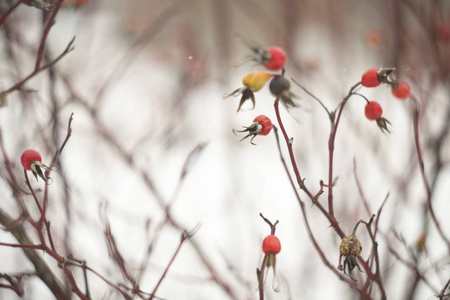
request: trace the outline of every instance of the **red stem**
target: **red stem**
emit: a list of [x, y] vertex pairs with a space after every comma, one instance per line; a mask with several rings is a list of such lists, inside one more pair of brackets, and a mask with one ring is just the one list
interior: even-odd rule
[[0, 22], [0, 26], [1, 26], [9, 15], [23, 2], [20, 0], [18, 1], [7, 11], [5, 15], [1, 17]]
[[[39, 70], [41, 65], [42, 60], [44, 56], [44, 51], [47, 38], [51, 28], [53, 26], [55, 17], [59, 11], [62, 1], [63, 0], [59, 0], [58, 4], [57, 5], [53, 10], [51, 14], [47, 20], [46, 25], [43, 32], [38, 50], [36, 62], [35, 67], [35, 72]], [[44, 12], [44, 19], [46, 15]]]
[[29, 179], [27, 175], [27, 171], [28, 170], [24, 169], [24, 172], [26, 184], [28, 187], [31, 193], [41, 215], [43, 215], [43, 209], [39, 202], [39, 201], [32, 187], [31, 186]]
[[[320, 246], [317, 242], [311, 229], [306, 213], [305, 204], [301, 199], [299, 193], [298, 195], [298, 190], [290, 174], [289, 170], [285, 161], [282, 155], [278, 134], [278, 130], [275, 126], [273, 127], [277, 142], [278, 148], [283, 166], [288, 176], [289, 181], [294, 191], [296, 197], [301, 209], [303, 218], [309, 237], [320, 257], [323, 263], [331, 270], [342, 280], [347, 282], [352, 289], [358, 290], [358, 287], [356, 283], [349, 279], [341, 276], [340, 272], [329, 262]], [[275, 101], [276, 105], [279, 100], [278, 97]]]
[[353, 95], [353, 91], [362, 83], [359, 82], [352, 86], [349, 92], [340, 105], [336, 120], [332, 120], [331, 130], [328, 143], [329, 149], [329, 163], [328, 186], [328, 211], [332, 219], [335, 220], [334, 214], [333, 199], [333, 172], [334, 156], [335, 140], [338, 127], [342, 114], [343, 110], [348, 99]]
[[120, 287], [107, 279], [99, 273], [93, 269], [87, 266], [85, 266], [86, 270], [90, 271], [102, 280], [113, 288], [119, 293], [126, 299], [131, 299], [125, 292], [120, 289]]
[[[340, 237], [343, 238], [345, 235], [339, 225], [335, 218], [330, 215], [317, 200], [319, 193], [316, 197], [309, 191], [305, 185], [298, 169], [297, 163], [296, 163], [292, 145], [292, 140], [288, 136], [282, 121], [279, 109], [279, 98], [276, 98], [275, 101], [274, 106], [277, 119], [279, 125], [286, 143], [288, 150], [291, 163], [298, 183], [312, 201], [319, 209], [325, 216], [330, 222], [332, 226]], [[329, 190], [331, 189], [329, 186]], [[281, 156], [281, 150], [280, 153]]]
[[152, 300], [154, 297], [158, 289], [166, 275], [170, 267], [174, 261], [180, 250], [185, 241], [188, 237], [187, 233], [183, 233], [182, 235], [178, 246], [170, 261], [162, 275], [154, 289], [149, 298], [149, 300]]
[[35, 244], [28, 245], [18, 244], [6, 243], [0, 242], [0, 246], [4, 246], [8, 247], [17, 248], [36, 249], [42, 249], [42, 246], [40, 245], [33, 245]]
[[438, 296], [440, 300], [444, 300], [444, 296], [445, 297], [450, 294], [448, 294], [446, 295], [445, 293], [447, 289], [450, 285], [450, 277], [449, 279], [445, 285], [442, 289], [440, 294]]
[[261, 267], [262, 268], [258, 269], [257, 270], [258, 286], [259, 294], [259, 298], [260, 300], [264, 300], [264, 271], [266, 266], [267, 254], [265, 254], [265, 255], [262, 262]]

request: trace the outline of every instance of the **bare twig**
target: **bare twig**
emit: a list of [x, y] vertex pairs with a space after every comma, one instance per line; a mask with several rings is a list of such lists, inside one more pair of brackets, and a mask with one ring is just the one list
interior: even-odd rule
[[297, 81], [293, 78], [291, 78], [292, 81], [301, 88], [310, 96], [317, 101], [324, 110], [325, 110], [331, 121], [332, 122], [333, 122], [333, 118], [334, 114], [332, 114], [329, 110], [323, 103], [320, 99], [313, 94]]
[[446, 293], [447, 290], [450, 286], [450, 277], [449, 279], [444, 286], [441, 291], [439, 295], [435, 295], [441, 300], [444, 300], [444, 297], [446, 297], [450, 296], [450, 293]]
[[[139, 176], [143, 179], [145, 185], [154, 197], [158, 205], [166, 214], [167, 223], [181, 232], [185, 232], [186, 230], [177, 220], [172, 217], [169, 210], [167, 210], [166, 201], [155, 184], [151, 176], [146, 169], [141, 168], [135, 160], [132, 154], [127, 151], [114, 137], [102, 123], [99, 118], [96, 112], [96, 109], [92, 107], [76, 93], [67, 80], [65, 82], [68, 89], [76, 100], [87, 109], [98, 129], [99, 134], [112, 146], [116, 149], [120, 157], [128, 164], [130, 168], [136, 171]], [[198, 256], [208, 271], [215, 282], [233, 299], [239, 299], [228, 281], [223, 278], [202, 247], [194, 238], [188, 240], [189, 242], [194, 248]]]
[[[26, 247], [22, 247], [23, 252], [34, 266], [37, 275], [51, 291], [57, 299], [72, 299], [68, 293], [64, 288], [64, 286], [50, 268], [42, 257], [35, 250]], [[21, 245], [33, 245], [33, 243], [29, 237], [24, 226], [20, 224], [9, 230]], [[7, 213], [0, 209], [0, 222], [3, 226], [8, 227], [12, 223], [12, 219]]]
[[15, 4], [11, 6], [11, 7], [0, 19], [0, 26], [1, 26], [11, 13], [18, 7], [19, 7], [22, 2], [22, 0], [18, 0]]
[[443, 231], [437, 218], [435, 214], [434, 209], [432, 203], [432, 192], [431, 187], [426, 176], [424, 162], [421, 149], [420, 144], [419, 132], [420, 104], [417, 98], [413, 95], [411, 95], [411, 99], [413, 100], [415, 105], [414, 112], [414, 118], [413, 123], [415, 146], [418, 158], [420, 171], [423, 183], [425, 187], [427, 196], [427, 206], [430, 213], [431, 218], [437, 229], [442, 239], [446, 244], [450, 254], [450, 241]]
[[329, 163], [328, 186], [328, 210], [330, 217], [330, 219], [335, 220], [334, 214], [333, 201], [333, 174], [334, 156], [335, 140], [339, 123], [342, 115], [343, 110], [348, 100], [353, 94], [354, 90], [362, 83], [360, 81], [350, 88], [348, 93], [340, 104], [338, 108], [338, 112], [335, 120], [334, 117], [330, 118], [332, 121], [330, 134], [328, 143], [329, 153]]
[[[282, 132], [285, 141], [287, 146], [292, 167], [297, 180], [297, 182], [300, 186], [307, 194], [312, 201], [326, 217], [330, 222], [331, 225], [342, 239], [345, 235], [336, 219], [329, 214], [323, 207], [318, 200], [318, 196], [322, 193], [320, 192], [315, 196], [309, 191], [304, 183], [304, 179], [301, 177], [295, 158], [292, 145], [293, 141], [291, 138], [289, 138], [283, 124], [279, 109], [279, 98], [275, 98], [274, 107], [278, 123]], [[283, 164], [287, 166], [282, 155], [281, 148], [279, 142], [278, 131], [274, 126], [276, 136], [278, 143], [278, 147], [281, 159]], [[300, 205], [305, 205], [302, 203], [300, 203], [299, 197], [296, 197]], [[322, 192], [322, 185], [321, 190]]]
[[[48, 16], [47, 20], [44, 20], [46, 22], [39, 46], [38, 49], [35, 67], [35, 72], [38, 72], [40, 69], [41, 63], [44, 56], [44, 51], [46, 43], [47, 38], [54, 23], [55, 18], [58, 13], [63, 0], [52, 0], [57, 4]], [[35, 0], [34, 0], [30, 2], [39, 2]], [[74, 38], [69, 45], [73, 43]], [[46, 14], [44, 14], [44, 19], [45, 19]]]
[[54, 65], [58, 62], [66, 55], [74, 49], [73, 45], [75, 40], [75, 36], [70, 42], [64, 51], [55, 59], [49, 63], [36, 69], [30, 74], [26, 77], [20, 81], [18, 82], [8, 89], [0, 93], [0, 97], [4, 98], [5, 97], [9, 94], [16, 90], [18, 90], [22, 88], [22, 86], [39, 73], [49, 68]]
[[[275, 126], [273, 127], [277, 143], [278, 148], [282, 163], [295, 194], [295, 196], [300, 206], [305, 226], [309, 237], [313, 245], [320, 257], [325, 266], [326, 266], [339, 278], [347, 282], [352, 289], [358, 290], [357, 284], [351, 280], [347, 278], [341, 278], [339, 270], [332, 265], [328, 260], [325, 255], [325, 254], [320, 246], [317, 242], [312, 231], [306, 214], [306, 210], [304, 202], [301, 199], [297, 189], [290, 175], [289, 170], [285, 161], [282, 155], [280, 143], [278, 134], [278, 130]], [[278, 97], [276, 101], [277, 104]]]
[[174, 261], [180, 250], [185, 241], [191, 237], [193, 233], [189, 233], [186, 232], [182, 233], [179, 244], [176, 250], [168, 264], [161, 277], [155, 287], [151, 295], [148, 299], [151, 300], [153, 299], [158, 289], [166, 275], [170, 267]]
[[260, 217], [270, 226], [271, 230], [271, 235], [274, 235], [276, 230], [276, 226], [279, 222], [277, 219], [275, 223], [272, 223], [271, 221], [264, 217], [262, 213], [260, 213]]
[[388, 245], [388, 249], [391, 254], [401, 263], [410, 269], [419, 279], [423, 281], [425, 285], [426, 285], [436, 294], [438, 294], [438, 289], [431, 284], [431, 283], [423, 273], [412, 263], [401, 257], [394, 248]]
[[119, 269], [124, 278], [129, 282], [133, 282], [132, 277], [120, 252], [117, 246], [114, 235], [112, 234], [111, 227], [108, 220], [106, 216], [106, 212], [103, 212], [102, 216], [104, 224], [104, 234], [108, 249], [109, 254], [112, 259]]

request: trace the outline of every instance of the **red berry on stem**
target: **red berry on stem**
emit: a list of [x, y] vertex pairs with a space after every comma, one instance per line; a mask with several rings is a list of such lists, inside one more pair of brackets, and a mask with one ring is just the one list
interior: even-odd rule
[[30, 170], [37, 180], [37, 176], [41, 177], [45, 182], [47, 180], [42, 169], [48, 170], [49, 169], [46, 165], [42, 164], [42, 160], [41, 156], [37, 151], [33, 150], [25, 150], [21, 156], [21, 163], [25, 170]]
[[275, 46], [267, 48], [268, 57], [271, 57], [266, 61], [264, 61], [264, 66], [269, 70], [278, 70], [283, 68], [286, 62], [286, 55], [283, 49], [279, 47], [273, 47]]
[[42, 160], [41, 156], [37, 151], [33, 150], [27, 150], [25, 151], [24, 151], [21, 157], [21, 162], [23, 167], [27, 170], [32, 170], [32, 164], [36, 162], [36, 161], [40, 163]]
[[410, 94], [410, 88], [408, 84], [402, 81], [399, 82], [399, 83], [393, 86], [392, 87], [392, 91], [393, 95], [402, 100], [407, 98]]
[[268, 235], [263, 241], [262, 248], [264, 253], [267, 254], [271, 253], [276, 254], [278, 254], [281, 250], [281, 244], [278, 238], [274, 235]]
[[273, 126], [270, 119], [266, 116], [264, 115], [260, 115], [255, 118], [253, 122], [257, 122], [258, 123], [262, 126], [261, 131], [257, 134], [262, 135], [266, 135], [270, 132], [273, 127]]
[[361, 82], [363, 86], [368, 87], [375, 87], [381, 84], [381, 82], [378, 73], [379, 70], [377, 69], [371, 69], [367, 71], [366, 71], [362, 76]]
[[374, 101], [370, 101], [365, 107], [365, 116], [370, 120], [376, 120], [380, 118], [382, 114], [382, 108], [378, 102]]
[[250, 126], [244, 126], [245, 129], [240, 131], [236, 130], [233, 130], [234, 133], [239, 132], [246, 132], [248, 133], [245, 137], [241, 139], [241, 141], [251, 136], [252, 137], [250, 141], [250, 143], [254, 145], [253, 140], [257, 135], [266, 135], [270, 132], [273, 127], [271, 121], [268, 117], [264, 115], [260, 115], [255, 118]]

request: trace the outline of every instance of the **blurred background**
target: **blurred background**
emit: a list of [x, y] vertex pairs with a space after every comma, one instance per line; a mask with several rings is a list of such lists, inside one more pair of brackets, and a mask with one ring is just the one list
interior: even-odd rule
[[[192, 238], [182, 246], [157, 292], [158, 299], [258, 299], [256, 271], [264, 258], [260, 243], [271, 230], [258, 214], [278, 223], [276, 234], [283, 245], [275, 267], [281, 285], [279, 293], [272, 290], [272, 270], [268, 274], [265, 290], [266, 299], [359, 299], [359, 295], [323, 264], [307, 233], [302, 213], [282, 164], [273, 132], [255, 138], [256, 147], [231, 131], [250, 125], [255, 117], [264, 113], [278, 126], [268, 85], [256, 94], [256, 108], [247, 102], [237, 114], [239, 97], [223, 97], [242, 86], [242, 76], [251, 71], [265, 71], [261, 66], [241, 63], [250, 52], [241, 39], [248, 39], [265, 46], [277, 45], [287, 50], [286, 78], [294, 78], [333, 112], [368, 68], [398, 67], [400, 80], [408, 82], [419, 107], [419, 139], [434, 212], [447, 240], [438, 232], [427, 207], [427, 191], [420, 172], [413, 130], [415, 102], [396, 100], [387, 84], [374, 88], [359, 88], [358, 92], [382, 105], [384, 117], [392, 123], [390, 134], [383, 134], [374, 122], [364, 118], [365, 99], [352, 96], [345, 108], [336, 136], [333, 192], [336, 219], [347, 235], [361, 218], [367, 222], [387, 198], [379, 217], [377, 240], [383, 284], [389, 299], [433, 299], [444, 290], [449, 278], [450, 178], [450, 1], [432, 0], [351, 1], [269, 0], [91, 1], [68, 0], [58, 12], [46, 42], [43, 64], [51, 61], [62, 53], [74, 36], [75, 48], [52, 67], [37, 74], [18, 90], [7, 95], [0, 110], [2, 157], [0, 164], [0, 209], [16, 219], [20, 213], [7, 170], [7, 158], [22, 190], [27, 190], [19, 157], [26, 148], [41, 152], [44, 163], [49, 163], [67, 134], [69, 118], [73, 112], [72, 134], [58, 162], [60, 174], [52, 172], [47, 216], [56, 246], [62, 257], [71, 254], [132, 295], [130, 281], [115, 263], [104, 234], [107, 223], [130, 274], [141, 290], [151, 294], [177, 248], [183, 231], [196, 231]], [[281, 109], [281, 116], [293, 144], [296, 162], [308, 188], [317, 194], [320, 180], [328, 181], [328, 141], [331, 123], [323, 107], [294, 82], [291, 89], [299, 98], [300, 108]], [[1, 1], [2, 14], [0, 56], [0, 90], [5, 91], [34, 71], [46, 15], [38, 8], [22, 4], [6, 16], [16, 1]], [[302, 190], [298, 192], [306, 204], [307, 220], [316, 239], [329, 262], [338, 268], [340, 238]], [[33, 267], [19, 248], [0, 247], [0, 274], [16, 274], [33, 271]], [[87, 272], [92, 299], [120, 299], [124, 298], [95, 274]], [[52, 299], [51, 291], [34, 275], [24, 279], [24, 299]], [[372, 243], [363, 227], [357, 229], [364, 260], [371, 255]], [[63, 283], [64, 276], [50, 256], [40, 253]], [[38, 197], [44, 197], [44, 183], [29, 177]], [[24, 192], [21, 197], [34, 216], [38, 216], [31, 196]], [[3, 224], [0, 242], [18, 243]], [[15, 299], [19, 296], [9, 289], [0, 289], [0, 299]], [[81, 268], [72, 268], [81, 290], [84, 286]], [[353, 275], [360, 285], [365, 282], [365, 274], [355, 269]], [[372, 299], [382, 299], [376, 283], [371, 291]], [[23, 222], [34, 242], [39, 243], [33, 229]], [[285, 143], [281, 141], [282, 152], [292, 170]], [[327, 189], [318, 201], [327, 208]]]

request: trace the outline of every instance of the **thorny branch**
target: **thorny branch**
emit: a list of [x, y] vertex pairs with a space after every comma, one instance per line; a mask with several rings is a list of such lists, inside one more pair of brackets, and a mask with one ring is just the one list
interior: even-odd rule
[[[296, 176], [297, 182], [299, 185], [305, 192], [311, 200], [313, 204], [317, 206], [330, 222], [332, 227], [333, 227], [341, 238], [344, 237], [344, 234], [338, 223], [335, 218], [331, 216], [321, 204], [318, 200], [318, 197], [322, 194], [323, 190], [322, 189], [323, 185], [321, 185], [321, 190], [315, 196], [309, 191], [304, 183], [304, 180], [301, 176], [295, 158], [292, 145], [293, 143], [293, 139], [289, 138], [283, 124], [279, 109], [279, 98], [276, 98], [274, 105], [277, 120], [281, 130], [289, 152], [289, 157], [292, 164], [292, 167]], [[286, 165], [282, 154], [278, 136], [276, 128], [275, 131], [278, 143], [278, 147], [283, 164]], [[298, 196], [297, 198], [301, 206], [305, 205], [303, 204]], [[332, 189], [332, 186], [327, 189]]]
[[[327, 266], [339, 278], [347, 282], [353, 289], [358, 290], [356, 283], [347, 278], [341, 278], [339, 270], [332, 265], [328, 260], [326, 256], [321, 247], [316, 240], [311, 228], [306, 214], [306, 210], [304, 202], [301, 199], [297, 189], [293, 180], [290, 174], [289, 169], [282, 154], [281, 147], [278, 134], [278, 130], [274, 125], [274, 131], [281, 160], [295, 194], [295, 196], [300, 206], [304, 223], [310, 239], [313, 245], [320, 257], [325, 266]], [[275, 106], [279, 100], [278, 97], [275, 101]]]

